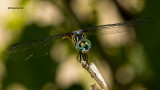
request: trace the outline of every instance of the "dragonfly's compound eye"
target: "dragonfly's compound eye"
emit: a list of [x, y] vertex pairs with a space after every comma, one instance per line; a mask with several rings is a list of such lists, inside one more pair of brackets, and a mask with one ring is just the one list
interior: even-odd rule
[[76, 45], [77, 49], [82, 52], [85, 53], [91, 49], [91, 42], [89, 40], [85, 39], [84, 40], [80, 40]]
[[79, 43], [79, 47], [84, 47], [85, 43], [82, 41], [80, 42]]

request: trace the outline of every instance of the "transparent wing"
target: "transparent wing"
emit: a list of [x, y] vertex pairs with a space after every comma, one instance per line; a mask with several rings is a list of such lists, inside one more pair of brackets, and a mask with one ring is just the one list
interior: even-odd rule
[[151, 18], [147, 17], [148, 18], [137, 19], [129, 21], [119, 23], [111, 24], [104, 25], [91, 27], [86, 29], [83, 29], [82, 32], [91, 32], [94, 31], [92, 32], [97, 31], [99, 30], [101, 33], [105, 34], [109, 34], [118, 33], [125, 32], [131, 29], [132, 27], [147, 23], [154, 21], [155, 21], [155, 18]]
[[[23, 59], [27, 60], [32, 57], [35, 56], [33, 57], [44, 55], [48, 53], [47, 51], [49, 51], [51, 45], [57, 41], [55, 40], [61, 39], [61, 41], [63, 37], [68, 36], [74, 34], [74, 32], [71, 32], [67, 33], [63, 33], [58, 35], [54, 35], [47, 38], [37, 40], [21, 43], [20, 43], [10, 46], [6, 52], [7, 55], [13, 59]], [[124, 32], [130, 30], [131, 27], [146, 23], [150, 22], [154, 20], [154, 18], [145, 18], [141, 19], [138, 19], [125, 22], [113, 24], [110, 24], [98, 26], [93, 27], [81, 30], [83, 32], [85, 32], [98, 31], [98, 30], [104, 34], [108, 34], [115, 33]]]
[[52, 44], [52, 43], [56, 43], [56, 41], [60, 39], [62, 40], [63, 37], [71, 34], [69, 33], [62, 33], [64, 34], [55, 35], [45, 38], [37, 40], [35, 40], [27, 42], [15, 44], [11, 46], [6, 50], [5, 55], [12, 59], [16, 60], [20, 60], [20, 59], [24, 60], [28, 60], [29, 58], [39, 56], [48, 54], [48, 50], [49, 51]]

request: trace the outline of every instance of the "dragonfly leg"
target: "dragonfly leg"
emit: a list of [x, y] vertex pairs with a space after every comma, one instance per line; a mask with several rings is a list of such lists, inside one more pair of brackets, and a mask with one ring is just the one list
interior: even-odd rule
[[79, 51], [80, 55], [80, 59], [79, 61], [81, 64], [81, 57], [82, 53], [80, 52]]
[[86, 63], [86, 64], [90, 65], [88, 63], [88, 55], [85, 53], [79, 52], [77, 56], [77, 60], [81, 63], [82, 58]]
[[78, 53], [77, 58], [78, 62], [79, 61], [79, 57], [78, 59], [80, 53]]
[[88, 55], [84, 53], [82, 53], [83, 60], [86, 61], [87, 65], [88, 63]]
[[81, 63], [81, 54], [83, 53], [79, 52], [77, 56], [77, 60]]
[[82, 52], [83, 58], [83, 60], [86, 61], [85, 56], [84, 52], [83, 54]]
[[85, 54], [85, 60], [88, 65], [88, 56], [89, 55]]

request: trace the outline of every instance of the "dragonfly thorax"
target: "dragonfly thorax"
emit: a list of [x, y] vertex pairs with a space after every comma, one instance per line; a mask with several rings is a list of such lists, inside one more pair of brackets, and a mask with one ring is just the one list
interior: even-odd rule
[[87, 39], [86, 38], [84, 34], [75, 34], [77, 35], [73, 35], [73, 40], [74, 44], [79, 52], [85, 53], [89, 51], [91, 48], [91, 42]]

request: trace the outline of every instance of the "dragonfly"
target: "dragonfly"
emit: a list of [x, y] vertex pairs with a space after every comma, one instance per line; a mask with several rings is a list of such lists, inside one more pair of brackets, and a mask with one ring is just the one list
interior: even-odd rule
[[[82, 60], [86, 62], [88, 65], [88, 57], [87, 52], [91, 50], [92, 46], [91, 42], [90, 40], [86, 38], [85, 33], [89, 32], [91, 33], [93, 31], [105, 31], [106, 34], [114, 33], [125, 32], [123, 31], [127, 31], [131, 30], [128, 28], [134, 27], [141, 24], [148, 23], [154, 20], [153, 18], [148, 17], [146, 18], [136, 19], [124, 22], [117, 23], [111, 24], [102, 25], [98, 26], [95, 26], [84, 29], [71, 32], [59, 34], [57, 35], [53, 35], [46, 38], [41, 39], [32, 41], [30, 41], [22, 43], [18, 43], [11, 46], [7, 49], [7, 52], [11, 53], [13, 52], [15, 53], [19, 51], [19, 50], [24, 51], [30, 48], [34, 48], [35, 46], [35, 48], [41, 44], [46, 44], [44, 43], [50, 42], [54, 40], [59, 38], [64, 39], [71, 39], [73, 43], [73, 44], [77, 50], [78, 52], [77, 58], [76, 59], [81, 63]], [[33, 56], [33, 54], [29, 56], [28, 57], [28, 58]]]

